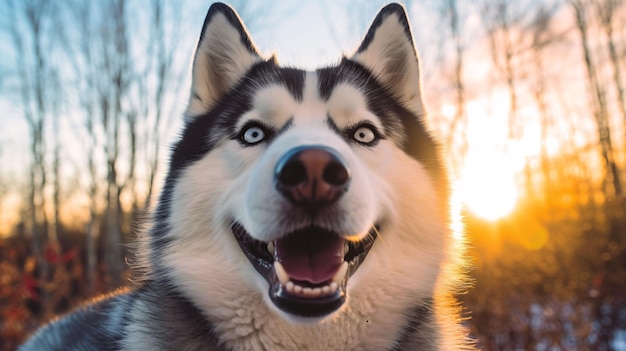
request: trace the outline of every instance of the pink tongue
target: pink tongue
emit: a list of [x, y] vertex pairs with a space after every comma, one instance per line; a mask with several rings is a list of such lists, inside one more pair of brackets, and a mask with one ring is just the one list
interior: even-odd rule
[[293, 280], [306, 281], [312, 284], [319, 284], [330, 280], [335, 274], [343, 262], [344, 251], [344, 239], [332, 233], [323, 230], [315, 229], [308, 229], [276, 241], [275, 248], [276, 259], [282, 264], [289, 277]]

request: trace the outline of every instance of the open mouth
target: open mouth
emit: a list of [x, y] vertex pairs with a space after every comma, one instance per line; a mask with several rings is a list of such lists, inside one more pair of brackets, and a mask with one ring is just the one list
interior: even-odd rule
[[270, 284], [269, 295], [274, 304], [283, 311], [302, 317], [322, 317], [339, 309], [345, 301], [347, 280], [356, 272], [373, 245], [379, 228], [375, 224], [367, 235], [359, 241], [349, 241], [336, 233], [313, 226], [298, 230], [271, 242], [264, 242], [252, 238], [241, 224], [234, 222], [231, 227], [233, 233], [242, 250], [254, 267]]

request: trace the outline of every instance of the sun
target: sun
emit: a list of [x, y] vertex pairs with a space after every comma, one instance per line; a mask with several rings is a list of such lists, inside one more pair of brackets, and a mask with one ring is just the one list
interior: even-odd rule
[[460, 174], [460, 178], [454, 185], [463, 206], [475, 215], [486, 220], [494, 221], [509, 215], [513, 210], [518, 200], [519, 195], [515, 179], [515, 173], [510, 168], [506, 167], [506, 163], [489, 156], [483, 155], [483, 157], [468, 157]]

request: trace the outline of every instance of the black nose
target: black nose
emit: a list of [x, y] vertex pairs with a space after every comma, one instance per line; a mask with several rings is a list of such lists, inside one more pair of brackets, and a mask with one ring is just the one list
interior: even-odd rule
[[350, 181], [350, 171], [345, 161], [332, 149], [322, 146], [304, 146], [292, 149], [280, 158], [275, 169], [275, 183], [278, 191], [293, 203], [304, 206], [314, 211], [321, 206], [335, 202], [348, 189]]

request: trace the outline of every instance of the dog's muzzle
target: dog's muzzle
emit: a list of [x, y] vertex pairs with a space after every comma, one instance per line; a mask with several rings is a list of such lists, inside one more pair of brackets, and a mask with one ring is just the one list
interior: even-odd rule
[[[322, 317], [332, 313], [342, 306], [346, 298], [346, 287], [348, 279], [358, 268], [371, 248], [377, 235], [378, 226], [374, 224], [367, 236], [357, 241], [348, 239], [354, 233], [339, 233], [312, 225], [281, 235], [278, 239], [268, 242], [263, 242], [252, 238], [241, 224], [233, 222], [232, 230], [242, 250], [256, 269], [270, 284], [269, 294], [273, 303], [282, 310], [293, 315], [303, 317]], [[283, 155], [276, 164], [274, 171], [274, 184], [278, 192], [313, 222], [320, 210], [327, 210], [332, 206], [348, 191], [351, 180], [351, 173], [348, 165], [338, 152], [324, 146], [303, 146], [294, 148]]]

